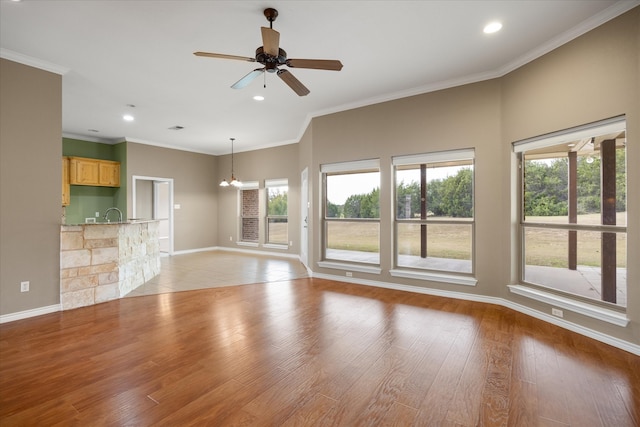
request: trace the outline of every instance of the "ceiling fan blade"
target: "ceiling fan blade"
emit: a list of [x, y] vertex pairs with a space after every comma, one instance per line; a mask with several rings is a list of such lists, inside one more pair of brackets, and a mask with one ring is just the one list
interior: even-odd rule
[[280, 33], [272, 28], [262, 27], [261, 28], [263, 43], [264, 52], [272, 56], [277, 57], [279, 52], [279, 45]]
[[310, 93], [309, 89], [304, 86], [293, 74], [286, 70], [278, 70], [277, 75], [295, 92], [300, 96], [305, 96]]
[[247, 57], [232, 55], [212, 53], [207, 52], [203, 52], [197, 51], [199, 52], [194, 52], [194, 55], [202, 57], [208, 57], [224, 59], [240, 60], [250, 62], [256, 62], [256, 58]]
[[252, 71], [243, 77], [238, 81], [231, 86], [231, 88], [236, 89], [241, 89], [245, 87], [250, 83], [257, 77], [263, 73], [264, 73], [264, 68], [260, 68]]
[[293, 68], [298, 68], [317, 69], [339, 71], [343, 68], [343, 64], [338, 60], [330, 60], [308, 59], [289, 59], [286, 61], [286, 65]]

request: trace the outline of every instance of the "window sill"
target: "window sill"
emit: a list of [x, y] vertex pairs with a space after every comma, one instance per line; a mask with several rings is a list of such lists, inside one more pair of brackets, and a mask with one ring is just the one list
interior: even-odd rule
[[376, 274], [381, 274], [381, 267], [367, 266], [356, 264], [343, 263], [328, 261], [320, 261], [317, 266], [324, 268], [335, 269], [349, 271], [353, 271], [365, 273]]
[[561, 308], [622, 327], [626, 327], [630, 321], [625, 314], [616, 311], [574, 300], [571, 299], [521, 285], [508, 285], [510, 292], [541, 302]]
[[421, 272], [409, 270], [393, 269], [390, 272], [391, 276], [428, 281], [433, 281], [468, 286], [476, 286], [478, 280], [474, 277], [443, 273], [427, 272]]
[[253, 247], [257, 247], [260, 245], [256, 242], [252, 242], [238, 241], [237, 244], [239, 246]]
[[265, 248], [273, 249], [286, 250], [288, 249], [288, 245], [284, 244], [277, 244], [267, 243], [262, 245]]

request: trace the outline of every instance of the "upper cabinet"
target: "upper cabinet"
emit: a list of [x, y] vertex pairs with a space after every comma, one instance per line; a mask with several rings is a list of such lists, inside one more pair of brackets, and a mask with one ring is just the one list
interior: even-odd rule
[[120, 187], [120, 163], [118, 162], [97, 159], [76, 157], [69, 157], [69, 180], [71, 185], [105, 186], [110, 187]]
[[70, 203], [70, 192], [69, 169], [69, 157], [63, 157], [62, 162], [62, 206], [68, 206]]

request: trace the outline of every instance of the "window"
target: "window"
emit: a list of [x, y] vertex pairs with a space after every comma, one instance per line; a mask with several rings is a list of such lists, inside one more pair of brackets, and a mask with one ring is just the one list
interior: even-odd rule
[[520, 227], [522, 243], [521, 279], [524, 283], [549, 288], [556, 292], [590, 300], [596, 300], [625, 307], [627, 291], [626, 228], [626, 135], [624, 118], [615, 118], [515, 143], [514, 150], [519, 156], [521, 172], [521, 216]]
[[324, 233], [323, 248], [324, 252], [323, 259], [380, 265], [379, 249], [380, 243], [379, 233], [380, 225], [379, 202], [380, 173], [378, 160], [364, 160], [360, 161], [323, 165], [320, 170], [323, 174], [324, 192], [324, 212], [323, 225]]
[[474, 220], [474, 149], [467, 149], [427, 154], [394, 157], [392, 161], [394, 167], [395, 185], [395, 266], [402, 268], [437, 270], [458, 273], [473, 274]]
[[281, 179], [279, 180], [265, 180], [267, 208], [266, 231], [267, 234], [266, 239], [267, 244], [284, 245], [288, 245], [288, 207], [287, 203], [288, 187], [288, 179]]
[[244, 182], [241, 190], [239, 190], [240, 196], [240, 212], [241, 216], [240, 239], [241, 242], [246, 242], [257, 243], [259, 240], [259, 197], [258, 182], [250, 183]]

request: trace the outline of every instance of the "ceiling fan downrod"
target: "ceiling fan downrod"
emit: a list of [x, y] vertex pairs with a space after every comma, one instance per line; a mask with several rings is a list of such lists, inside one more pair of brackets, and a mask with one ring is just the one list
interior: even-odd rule
[[270, 25], [270, 29], [273, 29], [273, 23], [276, 19], [278, 15], [278, 11], [272, 8], [268, 8], [264, 10], [264, 14], [267, 20], [269, 21]]

